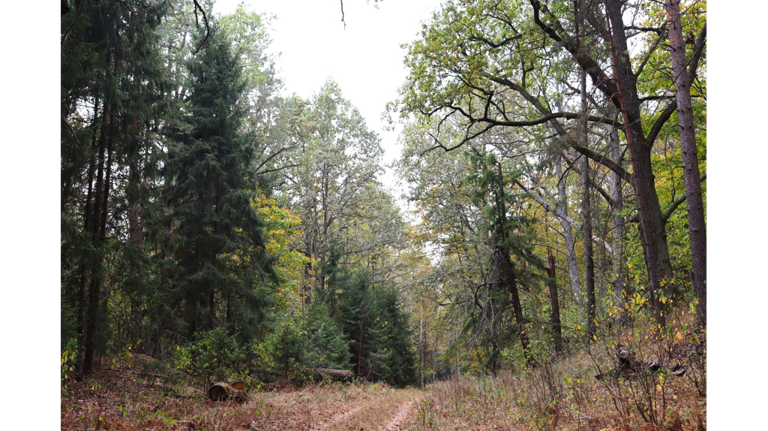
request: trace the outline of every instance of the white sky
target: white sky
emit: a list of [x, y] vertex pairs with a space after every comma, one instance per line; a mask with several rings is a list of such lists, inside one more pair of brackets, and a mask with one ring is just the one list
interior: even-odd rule
[[[369, 128], [379, 134], [385, 154], [384, 160], [388, 165], [399, 156], [400, 148], [395, 144], [400, 129], [388, 132], [384, 130], [385, 123], [380, 119], [387, 103], [394, 100], [406, 76], [403, 60], [406, 52], [400, 45], [415, 40], [423, 22], [427, 21], [440, 4], [440, 0], [384, 0], [375, 5], [373, 1], [359, 0], [344, 0], [346, 28], [341, 21], [340, 0], [288, 0], [282, 1], [244, 0], [247, 10], [275, 15], [270, 32], [272, 42], [270, 51], [280, 56], [275, 56], [278, 71], [284, 82], [285, 95], [295, 93], [306, 99], [316, 93], [328, 78], [332, 78], [340, 85], [344, 97], [360, 110]], [[233, 12], [241, 0], [215, 0], [214, 14], [221, 15]], [[381, 180], [398, 196], [402, 193], [396, 187], [394, 176], [390, 170]]]

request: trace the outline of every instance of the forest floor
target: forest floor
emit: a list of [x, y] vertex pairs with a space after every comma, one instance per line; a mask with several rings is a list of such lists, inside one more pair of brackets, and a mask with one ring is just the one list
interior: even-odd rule
[[129, 360], [103, 361], [92, 375], [80, 382], [66, 381], [61, 400], [61, 430], [313, 430], [400, 430], [423, 397], [421, 391], [414, 389], [394, 389], [385, 384], [346, 384], [312, 385], [301, 388], [294, 388], [288, 384], [280, 388], [245, 389], [249, 399], [244, 405], [233, 402], [214, 402], [204, 398], [206, 383], [178, 375], [170, 378], [145, 365], [151, 364], [151, 358], [135, 355]]
[[598, 381], [594, 376], [602, 371], [596, 366], [609, 360], [596, 358], [596, 352], [574, 352], [553, 363], [540, 365], [530, 370], [506, 371], [493, 378], [463, 378], [429, 384], [423, 391], [411, 388], [396, 389], [384, 384], [315, 384], [296, 389], [289, 384], [260, 386], [246, 383], [247, 403], [215, 402], [205, 399], [206, 383], [169, 369], [158, 361], [143, 355], [133, 355], [100, 361], [93, 374], [82, 381], [66, 380], [62, 385], [61, 408], [61, 430], [414, 430], [523, 430], [706, 431], [706, 377], [692, 369], [683, 377], [650, 375], [621, 381]]

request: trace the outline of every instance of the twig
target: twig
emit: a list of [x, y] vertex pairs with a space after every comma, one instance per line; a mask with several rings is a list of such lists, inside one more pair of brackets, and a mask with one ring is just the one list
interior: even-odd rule
[[62, 115], [61, 114], [61, 119], [62, 121], [67, 127], [72, 135], [73, 138], [77, 144], [81, 152], [81, 156], [85, 157], [84, 151], [82, 146], [78, 139], [77, 139], [75, 131]]
[[81, 3], [72, 22], [62, 37], [61, 43], [63, 44], [66, 38], [76, 22], [83, 8], [83, 4]]

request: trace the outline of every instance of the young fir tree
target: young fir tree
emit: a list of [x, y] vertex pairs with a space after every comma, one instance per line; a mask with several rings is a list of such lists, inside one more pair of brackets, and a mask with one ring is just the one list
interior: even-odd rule
[[380, 313], [378, 317], [379, 333], [381, 337], [380, 350], [387, 354], [386, 366], [389, 372], [382, 380], [397, 386], [403, 386], [416, 383], [416, 356], [411, 342], [413, 334], [408, 325], [408, 315], [400, 309], [399, 297], [396, 291], [390, 288], [384, 288], [376, 291], [376, 297]]
[[350, 352], [349, 343], [344, 339], [344, 335], [338, 324], [331, 316], [327, 306], [320, 302], [314, 302], [310, 308], [304, 328], [306, 334], [307, 360], [310, 366], [317, 367], [339, 369], [350, 369]]
[[[240, 131], [246, 112], [243, 99], [244, 85], [239, 60], [233, 53], [227, 36], [212, 21], [209, 36], [200, 52], [189, 61], [189, 97], [184, 108], [184, 126], [176, 130], [177, 144], [172, 149], [168, 173], [171, 181], [169, 204], [172, 210], [172, 227], [177, 238], [175, 251], [176, 271], [171, 277], [174, 297], [192, 336], [200, 330], [208, 330], [223, 324], [231, 325], [232, 332], [251, 334], [254, 323], [244, 309], [255, 311], [268, 306], [267, 291], [256, 291], [266, 278], [276, 279], [271, 256], [266, 252], [263, 231], [263, 223], [252, 204], [258, 184], [250, 170], [255, 151], [252, 137]], [[203, 39], [200, 35], [195, 46]]]
[[345, 285], [331, 286], [341, 291], [339, 299], [339, 308], [342, 321], [342, 330], [350, 342], [353, 370], [356, 376], [369, 380], [384, 381], [390, 384], [401, 386], [415, 383], [415, 357], [411, 342], [411, 332], [407, 324], [408, 318], [399, 308], [397, 293], [388, 286], [373, 286], [370, 271], [360, 270], [347, 277], [340, 278], [346, 281]]

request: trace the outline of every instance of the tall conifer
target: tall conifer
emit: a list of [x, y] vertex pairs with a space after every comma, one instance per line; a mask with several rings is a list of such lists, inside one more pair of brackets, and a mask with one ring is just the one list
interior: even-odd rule
[[179, 128], [169, 167], [169, 173], [173, 182], [169, 200], [173, 216], [172, 227], [178, 238], [176, 251], [177, 271], [173, 278], [174, 297], [192, 334], [228, 323], [233, 325], [232, 329], [246, 329], [234, 322], [237, 315], [247, 317], [251, 313], [237, 313], [237, 307], [254, 308], [265, 305], [264, 294], [255, 294], [258, 281], [267, 277], [275, 278], [271, 258], [265, 250], [262, 221], [251, 204], [258, 184], [249, 169], [254, 156], [254, 146], [250, 135], [240, 132], [246, 112], [243, 99], [245, 85], [239, 60], [232, 52], [231, 43], [216, 23], [212, 23], [209, 36], [203, 48], [188, 64], [191, 81], [189, 87], [190, 95], [184, 108], [184, 126]]

